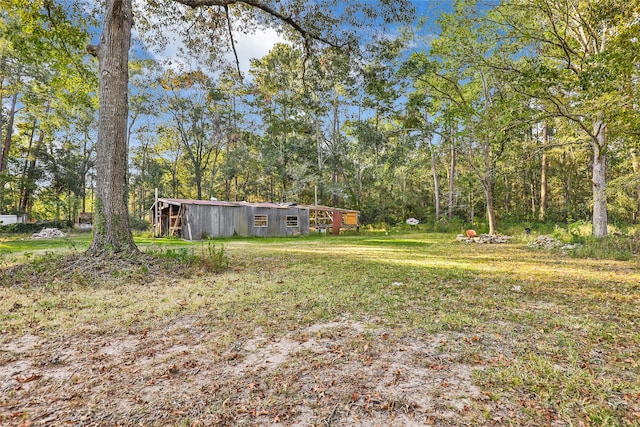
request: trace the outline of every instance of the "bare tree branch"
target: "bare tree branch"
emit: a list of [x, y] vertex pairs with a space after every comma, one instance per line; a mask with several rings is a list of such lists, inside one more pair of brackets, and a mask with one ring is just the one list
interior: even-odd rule
[[238, 56], [233, 35], [228, 5], [224, 5], [225, 15], [226, 17], [228, 30], [232, 48], [234, 55], [237, 69], [239, 77], [242, 82], [243, 76], [241, 70]]
[[260, 0], [172, 0], [178, 3], [194, 8], [210, 6], [227, 7], [233, 4], [245, 4], [261, 10], [275, 18], [287, 24], [304, 37], [306, 43], [312, 39], [319, 41], [333, 47], [344, 47], [316, 33], [311, 32], [302, 27], [297, 21], [290, 16], [285, 15], [264, 2]]

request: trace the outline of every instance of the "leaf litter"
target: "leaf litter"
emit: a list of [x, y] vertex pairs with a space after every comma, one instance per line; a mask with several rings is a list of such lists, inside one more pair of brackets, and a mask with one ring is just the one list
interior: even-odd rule
[[122, 333], [61, 335], [46, 339], [28, 335], [3, 343], [0, 358], [0, 419], [3, 425], [171, 425], [189, 421], [189, 425], [286, 425], [297, 426], [320, 425], [462, 425], [478, 416], [474, 403], [484, 397], [473, 383], [473, 366], [457, 361], [456, 355], [442, 352], [442, 344], [457, 337], [441, 334], [430, 336], [394, 336], [394, 331], [367, 327], [361, 323], [343, 319], [335, 322], [315, 324], [280, 337], [267, 336], [259, 327], [240, 344], [221, 346], [205, 319], [185, 316], [138, 334]]
[[[56, 258], [29, 267], [4, 270], [0, 285], [8, 292], [0, 335], [0, 425], [16, 426], [37, 425], [193, 425], [372, 426], [401, 425], [636, 425], [640, 418], [637, 353], [637, 280], [628, 265], [575, 260], [554, 270], [553, 278], [538, 268], [504, 276], [518, 265], [529, 266], [530, 260], [506, 267], [498, 260], [484, 260], [496, 272], [476, 272], [472, 278], [448, 276], [438, 269], [437, 280], [429, 280], [430, 269], [408, 266], [403, 275], [385, 276], [387, 267], [375, 270], [384, 284], [402, 280], [402, 286], [383, 286], [373, 293], [385, 303], [364, 311], [368, 298], [351, 307], [351, 298], [367, 296], [349, 288], [324, 287], [326, 266], [318, 267], [317, 282], [297, 283], [300, 260], [286, 254], [268, 269], [248, 256], [234, 262], [240, 270], [219, 277], [189, 269], [184, 276], [199, 276], [199, 280], [183, 280], [166, 274], [153, 259], [119, 260]], [[353, 264], [332, 264], [332, 272], [350, 276]], [[323, 291], [337, 292], [326, 310]], [[503, 259], [519, 259], [500, 255], [514, 249], [490, 249]], [[305, 293], [315, 286], [321, 286], [318, 293]], [[386, 316], [392, 302], [395, 316]]]

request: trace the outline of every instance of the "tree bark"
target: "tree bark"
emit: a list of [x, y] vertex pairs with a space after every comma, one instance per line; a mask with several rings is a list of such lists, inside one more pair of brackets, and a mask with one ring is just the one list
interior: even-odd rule
[[535, 186], [532, 181], [530, 185], [531, 203], [531, 210], [532, 218], [535, 218], [535, 215], [537, 210], [536, 201]]
[[[430, 151], [431, 163], [431, 167], [434, 185], [434, 194], [435, 216], [436, 221], [439, 221], [440, 217], [440, 199], [439, 184], [439, 180], [437, 172], [437, 168], [436, 155], [434, 149], [431, 135], [427, 129], [426, 140]], [[425, 109], [424, 117], [426, 126], [430, 125], [427, 111]]]
[[338, 147], [340, 143], [340, 130], [339, 107], [338, 95], [334, 92], [333, 107], [333, 129], [332, 134], [333, 144], [333, 162], [332, 181], [333, 185], [332, 192], [332, 201], [333, 207], [337, 207], [339, 203], [338, 188], [338, 161], [337, 157]]
[[196, 186], [197, 200], [202, 200], [202, 172], [199, 166], [194, 170], [194, 178]]
[[323, 144], [324, 136], [322, 135], [320, 118], [316, 116], [315, 119], [315, 131], [316, 145], [317, 157], [318, 175], [319, 199], [313, 201], [317, 204], [319, 200], [323, 200], [324, 190], [323, 178], [324, 172], [324, 165], [325, 161], [323, 153]]
[[593, 165], [592, 169], [593, 197], [593, 235], [597, 238], [605, 237], [608, 233], [607, 227], [608, 223], [607, 210], [606, 185], [606, 126], [601, 120], [596, 120], [594, 124], [594, 132], [595, 140], [593, 144]]
[[130, 227], [127, 200], [127, 186], [126, 182], [127, 164], [128, 76], [128, 55], [131, 37], [132, 15], [131, 0], [107, 0], [103, 28], [99, 44], [95, 46], [88, 46], [87, 50], [99, 58], [99, 115], [98, 138], [96, 149], [96, 195], [93, 238], [87, 253], [94, 255], [125, 252], [136, 253], [138, 250], [134, 242]]
[[439, 180], [437, 170], [437, 165], [434, 150], [430, 135], [427, 139], [431, 157], [431, 166], [434, 185], [434, 196], [435, 214], [435, 218], [437, 222], [440, 218], [440, 203]]
[[542, 222], [545, 218], [547, 205], [548, 203], [548, 178], [547, 171], [548, 167], [547, 160], [547, 146], [549, 142], [548, 128], [548, 124], [545, 122], [543, 125], [543, 140], [541, 166], [541, 170], [540, 197], [539, 212], [538, 219]]
[[[631, 148], [630, 153], [631, 158], [632, 162], [632, 168], [635, 179], [640, 179], [640, 158], [638, 152], [636, 148]], [[633, 220], [637, 222], [640, 218], [640, 185], [636, 185], [636, 205], [633, 214]]]
[[27, 178], [30, 164], [35, 160], [35, 155], [31, 154], [36, 150], [32, 150], [34, 140], [36, 131], [38, 128], [38, 124], [37, 119], [34, 119], [30, 134], [20, 179], [21, 185], [20, 189], [19, 212], [24, 214], [26, 211], [27, 203], [30, 192], [28, 188], [29, 184], [29, 180]]
[[495, 213], [494, 200], [493, 187], [493, 183], [488, 180], [483, 183], [485, 194], [487, 210], [487, 217], [489, 225], [489, 234], [494, 236], [497, 232], [497, 222]]
[[25, 166], [23, 174], [23, 179], [22, 192], [20, 202], [20, 212], [25, 213], [30, 213], [31, 198], [36, 179], [36, 172], [37, 158], [41, 149], [44, 144], [44, 139], [45, 135], [43, 130], [39, 128], [39, 136], [34, 148], [31, 147], [36, 127], [36, 123], [34, 123], [34, 130], [29, 145], [28, 156], [25, 162]]
[[484, 176], [481, 177], [486, 199], [487, 217], [489, 224], [489, 234], [494, 236], [497, 232], [497, 222], [494, 203], [494, 168], [491, 159], [491, 145], [489, 142], [485, 142], [483, 150], [484, 164]]
[[6, 134], [3, 142], [2, 149], [0, 156], [0, 172], [1, 172], [7, 169], [8, 161], [8, 157], [11, 146], [13, 133], [13, 126], [15, 117], [18, 94], [17, 93], [12, 96], [11, 106], [8, 118], [6, 129]]
[[450, 159], [449, 174], [449, 181], [448, 204], [448, 220], [452, 221], [453, 217], [454, 205], [455, 183], [456, 154], [456, 150], [455, 145], [452, 138], [451, 145]]
[[546, 216], [546, 212], [548, 203], [548, 165], [547, 154], [544, 149], [542, 153], [541, 164], [541, 172], [540, 193], [540, 197], [538, 217], [539, 221], [544, 221]]

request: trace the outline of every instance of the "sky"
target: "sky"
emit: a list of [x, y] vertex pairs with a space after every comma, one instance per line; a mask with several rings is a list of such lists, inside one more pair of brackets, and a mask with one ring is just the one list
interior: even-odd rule
[[[275, 44], [285, 42], [284, 38], [272, 29], [260, 29], [251, 34], [243, 34], [238, 31], [234, 31], [234, 38], [241, 70], [246, 82], [252, 80], [249, 71], [251, 60], [261, 58], [268, 54]], [[454, 0], [412, 0], [416, 13], [414, 31], [418, 31], [423, 36], [427, 37], [437, 31], [436, 20], [443, 12], [452, 11]], [[135, 44], [133, 49], [134, 55], [139, 57], [154, 58], [166, 63], [171, 60], [171, 67], [176, 68], [179, 63], [176, 54], [180, 46], [180, 36], [169, 33], [167, 37], [172, 42], [160, 53], [142, 49], [140, 44]], [[100, 10], [98, 0], [86, 0], [89, 8], [86, 12]], [[100, 28], [92, 28], [93, 38], [93, 43], [98, 43]], [[225, 55], [230, 64], [235, 62], [232, 50], [229, 48]], [[417, 29], [419, 20], [427, 20], [423, 28]], [[190, 66], [186, 66], [187, 71], [198, 66], [195, 62]], [[134, 25], [133, 34], [136, 38], [136, 29]], [[348, 0], [352, 1], [374, 1], [372, 0]], [[133, 0], [140, 2], [145, 2], [148, 0]], [[420, 49], [421, 45], [414, 48]]]
[[[241, 69], [246, 76], [252, 58], [258, 59], [266, 55], [275, 44], [285, 41], [274, 29], [261, 29], [252, 34], [246, 35], [234, 30], [234, 35]], [[425, 35], [438, 31], [434, 21], [444, 12], [452, 11], [454, 0], [411, 0], [416, 10], [416, 27], [419, 20], [423, 18], [427, 18], [427, 25], [420, 31]], [[100, 0], [83, 0], [76, 3], [76, 0], [59, 0], [63, 3], [80, 4], [85, 9], [86, 13], [94, 15], [102, 9]], [[166, 50], [160, 54], [146, 54], [163, 59], [173, 58], [179, 44], [179, 36], [168, 36], [174, 42], [168, 46]], [[94, 27], [90, 30], [93, 34], [92, 43], [97, 44], [101, 28]], [[234, 62], [233, 54], [230, 50], [226, 57]], [[347, 0], [369, 2], [374, 0]], [[132, 0], [136, 2], [145, 2], [148, 0]], [[133, 31], [135, 38], [136, 32], [135, 25]]]
[[[234, 31], [234, 39], [235, 43], [241, 70], [244, 76], [248, 76], [248, 72], [251, 60], [264, 57], [277, 43], [283, 43], [286, 41], [273, 29], [261, 29], [252, 34], [242, 34]], [[180, 43], [177, 36], [173, 37], [174, 43], [170, 44], [162, 53], [149, 54], [156, 59], [163, 60], [170, 60], [177, 65], [176, 54]], [[230, 50], [223, 56], [231, 63], [235, 63], [234, 53]]]
[[[248, 72], [251, 60], [262, 58], [272, 49], [275, 44], [285, 42], [285, 39], [272, 29], [260, 29], [252, 34], [243, 34], [234, 30], [234, 38], [241, 70], [244, 76], [249, 76]], [[416, 20], [415, 25], [417, 26], [420, 19], [427, 18], [427, 24], [419, 31], [425, 36], [437, 31], [436, 20], [441, 13], [451, 11], [453, 7], [453, 0], [412, 0], [416, 11]], [[149, 56], [164, 60], [171, 60], [175, 63], [176, 53], [180, 45], [179, 36], [169, 36], [169, 39], [173, 41], [162, 53], [145, 53], [137, 52], [143, 56]], [[233, 53], [230, 48], [225, 57], [231, 63], [235, 63]], [[372, 1], [370, 0], [350, 0], [353, 1]]]

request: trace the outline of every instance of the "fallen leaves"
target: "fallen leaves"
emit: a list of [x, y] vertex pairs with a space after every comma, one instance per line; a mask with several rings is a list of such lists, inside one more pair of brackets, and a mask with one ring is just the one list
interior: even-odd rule
[[34, 374], [24, 377], [17, 376], [13, 378], [20, 383], [26, 383], [42, 378], [42, 375], [38, 374]]

